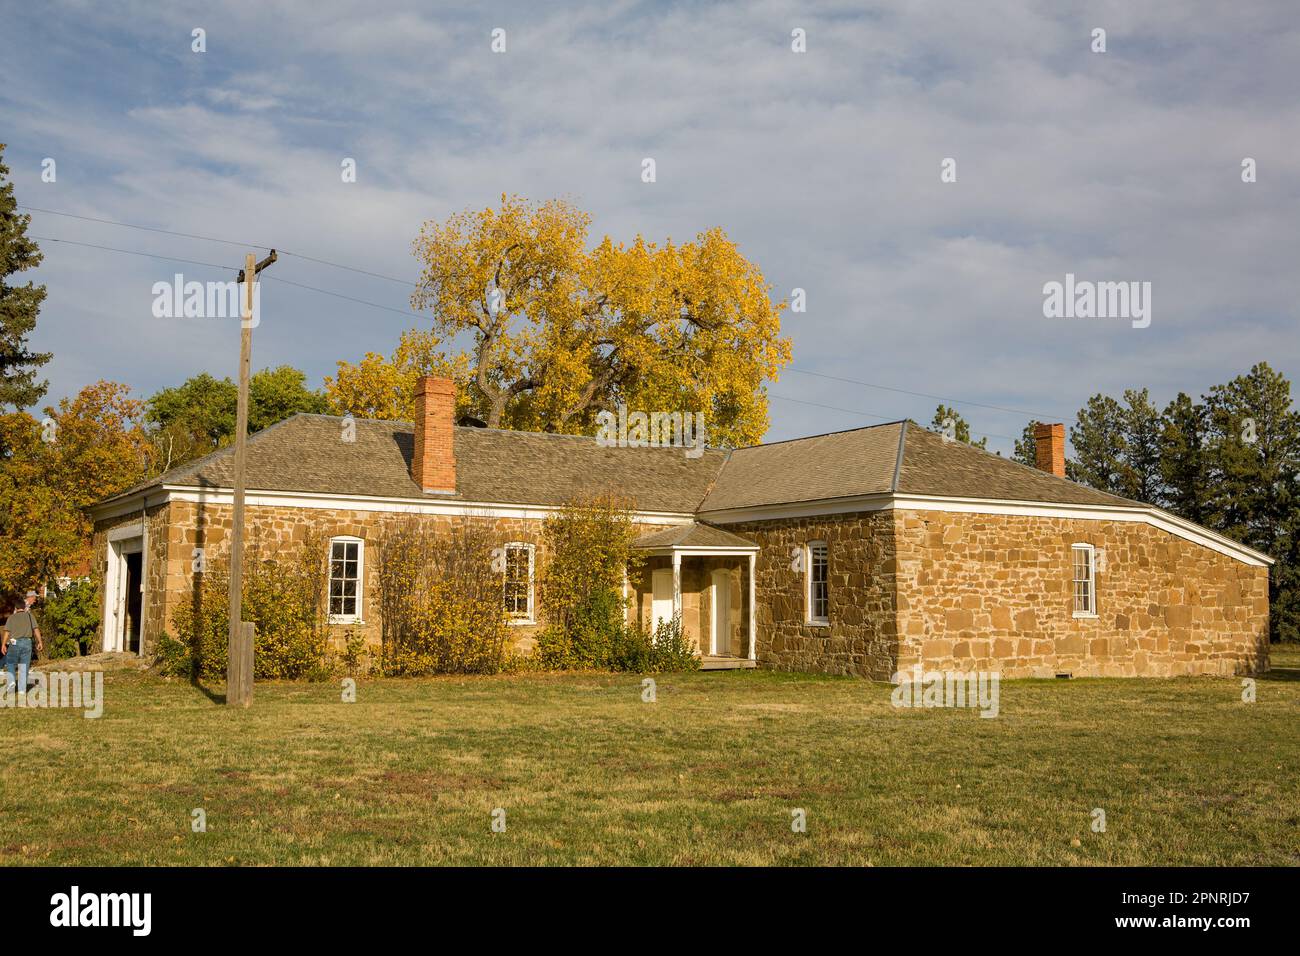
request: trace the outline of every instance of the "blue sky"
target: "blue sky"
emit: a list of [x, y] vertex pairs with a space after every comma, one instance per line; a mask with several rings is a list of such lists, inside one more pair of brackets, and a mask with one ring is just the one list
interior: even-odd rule
[[[568, 198], [594, 215], [593, 235], [683, 240], [720, 225], [764, 271], [778, 299], [805, 288], [808, 312], [786, 315], [794, 368], [771, 386], [772, 440], [908, 417], [928, 422], [937, 402], [890, 388], [950, 397], [992, 448], [1007, 451], [1029, 415], [1068, 421], [1090, 394], [1147, 385], [1161, 404], [1181, 389], [1196, 395], [1263, 360], [1300, 381], [1297, 288], [1300, 206], [1300, 21], [1289, 2], [928, 3], [439, 4], [315, 1], [308, 3], [49, 3], [5, 6], [0, 81], [0, 131], [20, 204], [277, 248], [411, 281], [418, 270], [409, 248], [423, 221], [496, 203], [501, 193]], [[36, 279], [50, 288], [33, 344], [56, 354], [47, 371], [54, 399], [101, 377], [129, 383], [141, 397], [200, 371], [234, 374], [238, 335], [229, 324], [154, 319], [151, 288], [160, 279], [230, 279], [245, 248], [33, 213], [32, 234], [227, 265], [216, 270], [49, 241]], [[273, 268], [254, 345], [254, 367], [293, 363], [317, 385], [339, 360], [392, 349], [401, 330], [421, 321], [286, 284], [291, 281], [405, 311], [409, 287], [287, 256]], [[1044, 319], [1042, 286], [1070, 272], [1085, 280], [1152, 282], [1152, 325], [1138, 330], [1122, 319]], [[957, 159], [957, 183], [939, 182], [944, 157]], [[341, 182], [342, 158], [357, 159], [358, 182]], [[640, 181], [644, 156], [656, 158], [658, 182]], [[1257, 160], [1258, 182], [1241, 182], [1242, 158]], [[507, 53], [491, 52], [491, 30], [506, 29]], [[1107, 53], [1091, 52], [1093, 28], [1107, 30]], [[807, 53], [790, 51], [793, 28], [807, 31]], [[193, 28], [206, 29], [207, 53], [191, 52]], [[43, 158], [56, 159], [57, 182], [41, 182]]]

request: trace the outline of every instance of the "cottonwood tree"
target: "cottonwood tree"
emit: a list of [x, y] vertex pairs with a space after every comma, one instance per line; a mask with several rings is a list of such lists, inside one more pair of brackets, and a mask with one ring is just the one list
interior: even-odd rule
[[[338, 414], [350, 413], [354, 416], [394, 421], [412, 421], [414, 416], [415, 389], [420, 377], [430, 375], [454, 379], [457, 387], [457, 410], [459, 414], [469, 414], [474, 404], [473, 383], [468, 354], [449, 355], [441, 348], [439, 338], [429, 330], [409, 330], [403, 333], [391, 358], [370, 351], [357, 363], [337, 362], [337, 376], [325, 378], [325, 392], [333, 411]], [[511, 426], [508, 413], [505, 425]]]
[[18, 215], [13, 184], [8, 181], [9, 170], [3, 161], [4, 144], [0, 144], [0, 413], [7, 408], [16, 410], [35, 405], [45, 394], [47, 382], [36, 380], [36, 371], [50, 360], [51, 354], [31, 352], [27, 339], [34, 329], [40, 307], [46, 295], [45, 286], [28, 282], [22, 285], [11, 284], [11, 276], [39, 265], [43, 258], [37, 244], [26, 236], [30, 215]]
[[704, 411], [712, 445], [740, 445], [759, 441], [769, 422], [764, 382], [790, 360], [790, 342], [779, 335], [782, 304], [773, 304], [763, 275], [720, 229], [711, 229], [684, 243], [651, 243], [638, 235], [629, 245], [605, 237], [588, 250], [589, 215], [559, 199], [539, 204], [503, 195], [500, 207], [455, 214], [444, 222], [426, 221], [412, 247], [423, 268], [410, 302], [416, 310], [429, 310], [438, 343], [466, 337], [472, 409], [491, 426], [571, 433], [593, 432], [597, 413], [622, 403], [633, 409]]

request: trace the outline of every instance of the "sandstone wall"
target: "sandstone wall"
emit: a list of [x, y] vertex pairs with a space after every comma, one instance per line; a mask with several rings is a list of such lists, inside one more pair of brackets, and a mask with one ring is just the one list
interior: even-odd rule
[[[1268, 572], [1143, 523], [899, 510], [893, 512], [898, 564], [899, 671], [920, 662], [926, 669], [998, 670], [1005, 676], [1164, 676], [1194, 674], [1251, 674], [1268, 667]], [[1096, 581], [1097, 617], [1073, 617], [1071, 544], [1090, 543], [1098, 550]]]
[[[310, 537], [356, 536], [366, 542], [363, 559], [362, 624], [329, 626], [334, 647], [341, 648], [348, 631], [362, 635], [371, 646], [377, 647], [380, 640], [377, 543], [385, 532], [410, 519], [407, 515], [339, 509], [303, 509], [279, 507], [247, 506], [245, 538], [251, 560], [254, 544], [265, 552], [301, 548]], [[228, 562], [232, 506], [175, 501], [164, 507], [170, 511], [158, 524], [159, 555], [150, 570], [145, 639], [151, 644], [162, 631], [173, 629], [173, 614], [180, 605], [195, 600], [196, 584], [192, 566], [194, 549], [203, 548], [208, 562]], [[543, 561], [540, 519], [505, 519], [474, 515], [471, 519], [423, 515], [417, 520], [431, 527], [449, 529], [461, 521], [488, 522], [501, 543], [521, 542], [535, 545], [535, 570]], [[511, 625], [517, 649], [530, 650], [541, 622], [535, 625]], [[114, 523], [96, 526], [96, 553], [105, 551], [100, 543]], [[102, 581], [102, 565], [96, 572]], [[534, 608], [538, 596], [535, 581]]]
[[[757, 614], [757, 656], [761, 665], [782, 670], [848, 674], [884, 680], [893, 673], [898, 650], [895, 604], [896, 568], [892, 514], [884, 511], [727, 524], [727, 530], [751, 539], [760, 546], [756, 566]], [[791, 568], [793, 553], [815, 539], [828, 544], [829, 626], [807, 624], [804, 572]]]
[[[173, 616], [177, 608], [195, 599], [197, 592], [193, 563], [194, 549], [202, 549], [208, 562], [228, 562], [233, 508], [229, 505], [175, 501], [150, 511], [150, 557], [146, 575], [145, 642], [150, 648], [161, 633], [174, 630]], [[330, 624], [331, 644], [341, 650], [347, 633], [361, 634], [373, 649], [380, 644], [381, 618], [379, 611], [377, 542], [411, 517], [403, 514], [342, 509], [311, 509], [247, 506], [245, 539], [250, 561], [255, 546], [264, 553], [302, 548], [311, 536], [325, 540], [346, 534], [366, 541], [363, 559], [362, 624]], [[535, 647], [535, 636], [544, 624], [538, 605], [540, 598], [540, 571], [546, 559], [541, 519], [510, 519], [481, 515], [454, 517], [422, 515], [416, 519], [428, 528], [448, 530], [466, 521], [487, 525], [500, 543], [521, 542], [534, 545], [534, 624], [510, 625], [516, 651], [529, 652]], [[95, 528], [96, 579], [102, 583], [108, 531], [139, 520], [137, 514], [98, 523]], [[643, 526], [638, 531], [662, 530], [660, 526]]]

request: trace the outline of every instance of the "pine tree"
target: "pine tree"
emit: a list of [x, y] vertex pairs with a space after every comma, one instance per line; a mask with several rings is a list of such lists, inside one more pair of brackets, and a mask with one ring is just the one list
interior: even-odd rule
[[1261, 362], [1247, 374], [1212, 389], [1206, 400], [1210, 429], [1208, 481], [1209, 495], [1207, 522], [1212, 527], [1277, 559], [1270, 575], [1271, 624], [1273, 640], [1295, 640], [1300, 634], [1300, 524], [1296, 512], [1300, 502], [1300, 414], [1293, 409], [1289, 380]]
[[36, 370], [50, 360], [50, 353], [34, 353], [29, 350], [27, 340], [34, 328], [40, 306], [46, 295], [46, 288], [29, 282], [22, 286], [10, 285], [9, 277], [40, 264], [42, 256], [36, 243], [25, 236], [31, 216], [18, 214], [13, 185], [8, 179], [9, 170], [3, 161], [4, 144], [0, 144], [0, 413], [7, 408], [22, 409], [36, 404], [46, 392], [47, 382], [36, 380]]
[[1150, 401], [1148, 389], [1139, 390], [1126, 389], [1120, 419], [1124, 448], [1119, 477], [1119, 495], [1146, 503], [1159, 504], [1163, 497], [1163, 484], [1160, 468], [1160, 459], [1162, 422], [1159, 411]]
[[1067, 475], [1073, 480], [1113, 494], [1122, 494], [1122, 477], [1124, 465], [1125, 445], [1123, 426], [1124, 408], [1110, 396], [1098, 394], [1091, 397], [1084, 409], [1079, 411], [1075, 424], [1070, 427], [1070, 438], [1076, 457], [1067, 462]]
[[969, 425], [957, 411], [940, 404], [937, 408], [931, 424], [931, 429], [946, 435], [958, 441], [973, 445], [982, 449], [986, 449], [987, 437], [983, 438], [977, 442], [972, 441], [971, 433]]
[[1031, 421], [1026, 424], [1019, 439], [1015, 440], [1012, 459], [1026, 465], [1033, 467], [1037, 467], [1037, 459], [1035, 429], [1038, 423], [1035, 421]]
[[1160, 449], [1160, 469], [1165, 492], [1162, 504], [1174, 513], [1199, 524], [1205, 524], [1209, 510], [1208, 457], [1205, 446], [1208, 438], [1208, 418], [1205, 406], [1192, 400], [1187, 394], [1180, 392], [1162, 414]]

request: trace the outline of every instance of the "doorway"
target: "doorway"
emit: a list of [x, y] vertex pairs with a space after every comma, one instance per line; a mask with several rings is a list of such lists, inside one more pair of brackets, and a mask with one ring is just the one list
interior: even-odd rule
[[105, 581], [105, 613], [103, 650], [140, 653], [142, 647], [144, 602], [144, 584], [143, 535], [109, 540]]
[[142, 631], [142, 622], [141, 618], [143, 585], [142, 573], [143, 565], [143, 551], [136, 551], [124, 554], [125, 576], [125, 586], [123, 614], [123, 650], [138, 654], [140, 650], [140, 639]]

